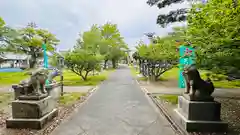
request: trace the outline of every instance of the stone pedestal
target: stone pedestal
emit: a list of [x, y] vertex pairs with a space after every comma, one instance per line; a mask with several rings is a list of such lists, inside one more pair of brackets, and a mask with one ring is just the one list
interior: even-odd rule
[[210, 102], [206, 102], [200, 101], [202, 102], [196, 101], [191, 101], [182, 96], [178, 96], [178, 108], [176, 109], [175, 110], [177, 114], [177, 121], [183, 128], [189, 132], [223, 132], [227, 131], [228, 127], [228, 123], [222, 122], [220, 117], [221, 111], [221, 104], [215, 101]]
[[16, 100], [12, 102], [12, 118], [6, 120], [6, 124], [7, 128], [26, 128], [39, 129], [43, 128], [46, 123], [51, 120], [56, 116], [57, 116], [58, 112], [56, 108], [56, 102], [51, 96], [47, 96], [47, 97], [40, 100]]

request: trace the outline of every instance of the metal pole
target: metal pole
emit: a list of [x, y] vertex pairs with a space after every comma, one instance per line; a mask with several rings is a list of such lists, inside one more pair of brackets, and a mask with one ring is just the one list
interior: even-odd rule
[[63, 73], [63, 64], [64, 66], [63, 61], [63, 57], [58, 57], [58, 67], [60, 71], [61, 75], [60, 73], [60, 83], [61, 87], [60, 85], [61, 89], [61, 96], [63, 96], [63, 85], [64, 87], [63, 78], [64, 80]]
[[60, 78], [61, 82], [61, 96], [63, 96], [63, 84], [64, 86], [63, 81], [63, 77], [62, 68], [61, 71], [61, 80]]

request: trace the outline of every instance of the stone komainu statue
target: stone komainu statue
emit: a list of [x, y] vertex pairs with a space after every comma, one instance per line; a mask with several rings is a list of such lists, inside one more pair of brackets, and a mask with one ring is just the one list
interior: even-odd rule
[[195, 65], [193, 64], [191, 65], [189, 65], [184, 68], [183, 76], [184, 76], [186, 84], [186, 89], [185, 94], [189, 94], [190, 100], [201, 101], [213, 101], [213, 97], [211, 96], [215, 89], [213, 84], [209, 78], [205, 81], [206, 80], [201, 79], [200, 74]]
[[19, 85], [23, 86], [24, 87], [25, 95], [38, 95], [45, 94], [48, 92], [45, 89], [45, 83], [48, 78], [48, 74], [49, 74], [47, 69], [41, 68], [37, 69], [36, 71], [29, 73], [31, 76], [31, 77], [25, 80], [21, 81]]

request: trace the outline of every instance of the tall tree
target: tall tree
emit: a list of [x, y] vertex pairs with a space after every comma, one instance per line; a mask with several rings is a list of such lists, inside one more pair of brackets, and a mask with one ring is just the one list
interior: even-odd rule
[[30, 68], [33, 68], [35, 65], [37, 61], [37, 58], [42, 57], [43, 54], [42, 45], [44, 42], [47, 46], [47, 49], [50, 51], [54, 51], [55, 47], [59, 42], [55, 35], [54, 35], [47, 30], [42, 29], [38, 28], [37, 27], [35, 23], [30, 23], [24, 28], [22, 28], [18, 30], [17, 29], [18, 35], [14, 40], [13, 43], [9, 44], [8, 43], [7, 49], [8, 47], [8, 51], [12, 51], [14, 52], [18, 51], [19, 52], [24, 53], [31, 56], [30, 63]]
[[80, 49], [76, 49], [70, 52], [65, 55], [66, 66], [72, 71], [78, 75], [85, 81], [88, 79], [88, 76], [90, 72], [96, 69], [99, 69], [100, 67], [100, 63], [102, 59], [102, 56], [98, 54], [94, 54], [88, 50]]
[[4, 20], [0, 17], [0, 53], [2, 53], [6, 51], [6, 49], [7, 45], [11, 44], [13, 40], [17, 35], [17, 32], [13, 29], [7, 26], [6, 25]]
[[102, 53], [105, 56], [104, 61], [105, 59], [104, 66], [106, 69], [106, 64], [108, 60], [111, 60], [112, 62], [113, 68], [116, 68], [117, 61], [122, 57], [123, 57], [128, 50], [128, 48], [126, 44], [121, 36], [121, 35], [118, 29], [116, 24], [107, 23], [102, 26], [101, 27], [102, 43], [100, 48]]
[[199, 66], [213, 71], [214, 72], [222, 72], [226, 73], [231, 69], [235, 68], [240, 71], [240, 63], [239, 65], [240, 57], [240, 34], [239, 36], [240, 28], [240, 23], [239, 25], [240, 17], [240, 5], [235, 6], [232, 0], [224, 0], [226, 1], [218, 0], [210, 0], [206, 5], [198, 4], [194, 5], [190, 12], [189, 11], [188, 22], [187, 37], [197, 49], [197, 58]]
[[176, 47], [173, 43], [173, 39], [171, 37], [167, 36], [168, 37], [158, 38], [157, 44], [153, 44], [147, 45], [141, 42], [140, 42], [138, 46], [136, 47], [137, 51], [133, 56], [134, 58], [139, 60], [140, 66], [140, 72], [144, 75], [146, 74], [146, 70], [151, 80], [158, 80], [161, 75], [165, 72], [172, 68], [172, 67], [178, 63], [176, 61], [178, 57], [176, 53]]
[[81, 36], [80, 34], [80, 38], [77, 41], [78, 45], [79, 44], [78, 48], [79, 47], [83, 49], [87, 49], [93, 51], [93, 53], [97, 53], [99, 52], [99, 48], [102, 41], [101, 33], [100, 29], [97, 25], [93, 25], [89, 31], [85, 31]]
[[[165, 27], [167, 24], [176, 22], [185, 21], [187, 17], [187, 15], [188, 9], [186, 8], [181, 8], [179, 9], [173, 10], [171, 11], [167, 14], [160, 14], [157, 19], [157, 24], [162, 25], [160, 26]], [[187, 0], [148, 0], [147, 3], [148, 5], [152, 6], [156, 5], [159, 9], [165, 8], [173, 4], [181, 3]]]
[[82, 35], [80, 34], [76, 44], [74, 47], [74, 49], [65, 55], [65, 59], [67, 67], [72, 71], [78, 75], [86, 82], [89, 72], [100, 69], [100, 64], [102, 60], [102, 56], [100, 54], [99, 50], [99, 46], [101, 43], [101, 36], [100, 29], [94, 25], [89, 31], [85, 31]]

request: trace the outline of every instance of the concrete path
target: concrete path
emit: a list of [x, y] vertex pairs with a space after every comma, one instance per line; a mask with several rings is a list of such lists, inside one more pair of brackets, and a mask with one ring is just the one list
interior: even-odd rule
[[58, 128], [53, 131], [52, 135], [176, 135], [167, 121], [158, 111], [152, 103], [147, 99], [145, 95], [132, 77], [128, 68], [120, 68], [110, 75], [110, 78], [103, 83], [95, 93], [79, 108], [74, 113], [70, 118], [62, 123]]

